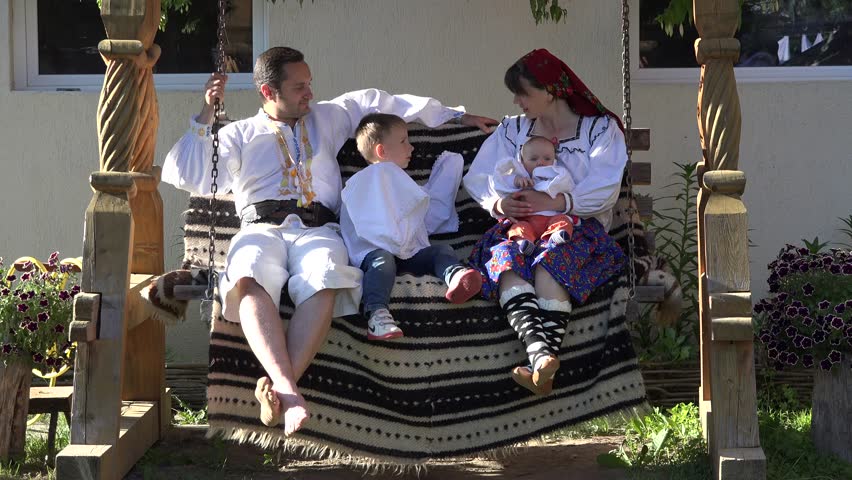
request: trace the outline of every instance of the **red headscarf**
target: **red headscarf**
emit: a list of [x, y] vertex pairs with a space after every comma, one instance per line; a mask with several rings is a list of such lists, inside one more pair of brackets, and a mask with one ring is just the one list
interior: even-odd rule
[[521, 61], [534, 78], [551, 94], [566, 101], [576, 114], [589, 116], [605, 114], [613, 117], [623, 132], [624, 128], [618, 115], [607, 109], [589, 89], [565, 63], [545, 49], [535, 49], [522, 57]]

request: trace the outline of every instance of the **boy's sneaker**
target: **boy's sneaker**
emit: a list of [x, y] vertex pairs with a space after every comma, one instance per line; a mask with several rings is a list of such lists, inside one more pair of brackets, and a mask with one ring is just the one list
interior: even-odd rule
[[523, 239], [516, 242], [519, 250], [524, 256], [528, 256], [534, 253], [535, 249], [535, 243], [525, 239]]
[[390, 313], [387, 309], [377, 309], [371, 313], [368, 323], [368, 334], [367, 336], [369, 340], [385, 340], [402, 337], [404, 332], [398, 327], [396, 322]]
[[475, 295], [480, 292], [482, 285], [482, 277], [478, 271], [470, 268], [466, 268], [459, 271], [452, 276], [448, 285], [448, 289], [445, 298], [452, 303], [459, 304], [466, 302]]
[[562, 244], [568, 243], [570, 237], [567, 231], [563, 230], [560, 230], [553, 233], [550, 237], [552, 243], [557, 245]]

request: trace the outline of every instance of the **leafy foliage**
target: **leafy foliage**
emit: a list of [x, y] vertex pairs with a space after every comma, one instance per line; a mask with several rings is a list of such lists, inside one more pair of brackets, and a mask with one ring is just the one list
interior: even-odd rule
[[672, 206], [655, 211], [648, 227], [656, 236], [656, 254], [667, 262], [682, 290], [685, 305], [679, 318], [671, 327], [659, 328], [652, 320], [653, 306], [646, 308], [638, 321], [632, 326], [635, 343], [639, 351], [640, 359], [647, 361], [676, 362], [694, 359], [697, 354], [698, 325], [696, 321], [699, 304], [698, 295], [698, 271], [696, 198], [698, 190], [696, 174], [697, 164], [682, 164], [674, 162], [678, 169], [673, 175], [675, 181], [662, 188], [673, 193], [654, 200], [656, 205], [662, 203]]

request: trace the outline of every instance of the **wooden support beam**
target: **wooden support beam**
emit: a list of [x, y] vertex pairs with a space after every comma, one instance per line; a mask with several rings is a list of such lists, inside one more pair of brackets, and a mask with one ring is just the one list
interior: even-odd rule
[[751, 316], [752, 312], [751, 297], [750, 292], [737, 292], [733, 293], [723, 293], [711, 294], [709, 297], [709, 306], [711, 318], [733, 317], [742, 317]]
[[766, 457], [761, 447], [750, 448], [723, 449], [719, 451], [718, 468], [720, 478], [727, 480], [748, 480], [761, 479], [766, 477]]
[[634, 186], [648, 186], [652, 184], [652, 164], [648, 162], [631, 162], [631, 166], [630, 170], [631, 174], [631, 181]]
[[722, 318], [712, 318], [711, 323], [712, 341], [754, 341], [754, 331], [751, 317], [724, 317]]
[[159, 438], [160, 426], [159, 408], [156, 402], [125, 402], [121, 408], [120, 431], [119, 437], [115, 445], [92, 445], [70, 444], [56, 456], [56, 466], [57, 478], [63, 480], [73, 479], [98, 480], [121, 479]]
[[653, 216], [653, 198], [649, 195], [635, 195], [636, 208], [640, 217], [643, 221], [649, 221]]
[[651, 133], [649, 128], [631, 128], [627, 133], [626, 137], [630, 142], [631, 149], [634, 151], [646, 151], [650, 150], [651, 142]]
[[69, 333], [69, 340], [73, 342], [90, 342], [96, 340], [100, 311], [100, 302], [101, 298], [100, 294], [82, 292], [74, 297], [73, 304], [73, 319], [70, 324]]

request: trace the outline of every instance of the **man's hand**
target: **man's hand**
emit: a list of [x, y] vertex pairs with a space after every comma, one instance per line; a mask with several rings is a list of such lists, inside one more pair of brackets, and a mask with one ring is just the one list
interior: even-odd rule
[[211, 124], [213, 119], [214, 111], [214, 107], [216, 99], [224, 101], [225, 86], [228, 78], [226, 74], [212, 73], [204, 87], [204, 105], [196, 120], [198, 123]]
[[533, 179], [525, 177], [519, 176], [515, 176], [514, 183], [515, 187], [522, 189], [531, 189], [534, 187], [535, 183]]
[[494, 129], [499, 123], [498, 121], [488, 117], [469, 114], [464, 114], [460, 119], [460, 124], [468, 126], [473, 126], [478, 128], [485, 133], [490, 133], [494, 131]]

